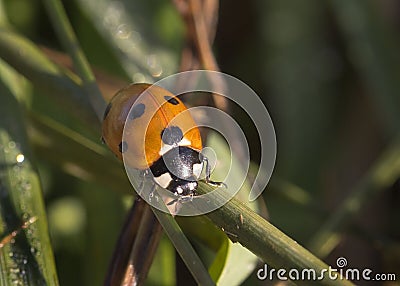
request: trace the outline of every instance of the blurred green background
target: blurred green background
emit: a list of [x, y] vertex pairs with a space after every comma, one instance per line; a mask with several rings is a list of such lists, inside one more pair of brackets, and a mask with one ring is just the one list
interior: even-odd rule
[[[369, 268], [378, 273], [396, 273], [400, 280], [400, 168], [396, 159], [399, 154], [400, 104], [400, 2], [395, 0], [263, 1], [224, 1], [220, 2], [218, 27], [213, 48], [221, 71], [237, 77], [252, 87], [266, 104], [275, 125], [278, 147], [277, 162], [273, 177], [264, 195], [271, 222], [300, 243], [310, 248], [329, 264], [335, 265], [337, 257], [345, 257], [352, 267]], [[100, 142], [100, 126], [84, 124], [52, 100], [42, 95], [42, 90], [20, 77], [17, 83], [25, 88], [18, 98], [24, 105], [26, 126], [35, 164], [38, 168], [43, 188], [51, 237], [60, 285], [98, 285], [102, 283], [115, 242], [131, 199], [126, 193], [127, 182], [122, 171], [114, 171], [119, 165]], [[64, 0], [64, 5], [84, 51], [95, 71], [99, 82], [109, 93], [108, 98], [127, 82], [153, 81], [178, 71], [180, 55], [184, 42], [185, 30], [184, 24], [171, 1], [157, 0], [146, 1]], [[63, 51], [41, 1], [35, 0], [2, 0], [2, 19], [7, 19], [13, 29], [39, 46]], [[160, 273], [175, 270], [156, 259], [148, 285], [165, 285]], [[257, 132], [243, 122], [250, 143], [257, 140]], [[252, 274], [243, 285], [268, 285]], [[179, 281], [188, 285], [193, 282], [183, 271], [177, 271]], [[250, 146], [253, 160], [258, 163], [259, 145]], [[358, 285], [400, 285], [393, 282], [362, 282]], [[47, 53], [53, 60], [63, 63], [64, 57]], [[323, 230], [329, 230], [330, 236], [319, 236]], [[167, 246], [162, 250], [173, 255], [173, 250]], [[73, 144], [67, 141], [64, 136], [72, 138]], [[122, 179], [117, 182], [109, 180], [116, 177]], [[46, 145], [46, 140], [52, 140], [53, 145]]]

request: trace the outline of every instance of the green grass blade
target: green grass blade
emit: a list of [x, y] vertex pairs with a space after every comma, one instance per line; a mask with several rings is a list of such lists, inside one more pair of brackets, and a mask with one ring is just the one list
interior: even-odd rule
[[[209, 269], [214, 281], [217, 281], [218, 285], [240, 285], [254, 270], [259, 260], [258, 260], [257, 256], [241, 245], [231, 241], [224, 235], [216, 257]], [[214, 132], [209, 132], [207, 140], [207, 145], [212, 146], [218, 157], [223, 159], [227, 165], [230, 160], [233, 160], [230, 167], [233, 174], [235, 174], [229, 184], [234, 185], [238, 185], [241, 179], [245, 176], [242, 165], [235, 156], [232, 156], [231, 151], [224, 140]], [[254, 211], [258, 211], [257, 201], [250, 203], [248, 199], [250, 192], [251, 186], [247, 180], [242, 185], [241, 189], [236, 196], [236, 199], [246, 203]], [[219, 170], [218, 167], [213, 172], [213, 180], [221, 180], [224, 178], [223, 174], [223, 170]], [[237, 179], [237, 183], [233, 181]]]
[[33, 158], [30, 152], [20, 109], [15, 98], [6, 86], [0, 80], [0, 148], [0, 234], [1, 238], [0, 247], [0, 267], [1, 271], [0, 285], [58, 285], [58, 281], [48, 231], [47, 222], [39, 177], [33, 165]]
[[199, 285], [215, 285], [208, 272], [198, 255], [182, 231], [178, 224], [172, 216], [164, 212], [152, 207], [152, 210], [162, 226], [165, 232], [168, 236], [175, 247], [177, 251]]
[[66, 14], [62, 3], [58, 0], [45, 0], [44, 2], [53, 25], [59, 38], [71, 57], [77, 71], [83, 82], [83, 87], [89, 96], [94, 110], [100, 120], [103, 116], [106, 104], [97, 85], [96, 80], [84, 53], [81, 48]]
[[[323, 279], [314, 281], [295, 281], [299, 285], [353, 285], [350, 281], [338, 279], [336, 280], [329, 279], [327, 271], [328, 267], [326, 264], [263, 218], [239, 201], [235, 199], [231, 199], [227, 204], [206, 215], [209, 219], [219, 227], [230, 237], [233, 242], [238, 242], [249, 250], [255, 254], [271, 267], [276, 269], [280, 268], [284, 269], [288, 272], [292, 269], [296, 269], [301, 273], [302, 269], [314, 269], [317, 275], [324, 274]], [[222, 192], [215, 195], [213, 200], [205, 202], [210, 208], [209, 204], [219, 204], [220, 201], [227, 201], [226, 195]], [[199, 194], [205, 194], [211, 191], [211, 187], [201, 183], [198, 189]]]
[[88, 125], [94, 127], [99, 126], [98, 120], [83, 89], [81, 80], [74, 74], [59, 67], [49, 60], [37, 46], [27, 39], [9, 29], [0, 27], [0, 57], [16, 70], [32, 82], [35, 87], [44, 92], [47, 97], [56, 102], [68, 112], [79, 118]]
[[[87, 15], [101, 35], [106, 39], [113, 49], [121, 64], [129, 77], [135, 82], [151, 82], [160, 77], [174, 73], [177, 69], [177, 54], [172, 52], [162, 45], [157, 46], [146, 27], [140, 24], [140, 18], [155, 15], [152, 13], [148, 13], [148, 9], [154, 10], [154, 6], [149, 2], [144, 1], [132, 2], [127, 1], [123, 2], [117, 2], [110, 0], [78, 0], [77, 2], [80, 7]], [[182, 28], [181, 23], [179, 18], [172, 16], [166, 22], [158, 24], [158, 30], [162, 27], [174, 27], [173, 34], [178, 36], [177, 29]], [[172, 9], [172, 13], [177, 12]], [[149, 25], [153, 21], [148, 21]]]
[[[122, 167], [122, 164], [116, 160], [106, 148], [100, 144], [100, 138], [98, 142], [92, 141], [74, 130], [46, 116], [42, 115], [32, 114], [30, 118], [30, 122], [29, 135], [36, 153], [42, 158], [58, 166], [67, 173], [86, 181], [96, 182], [109, 187], [118, 192], [126, 194], [135, 194]], [[49, 149], [53, 150], [50, 154]], [[53, 156], [56, 152], [57, 157]]]
[[258, 261], [257, 257], [248, 250], [241, 245], [233, 242], [226, 237], [220, 249], [217, 254], [217, 256], [209, 270], [211, 275], [218, 285], [221, 286], [227, 285], [228, 286], [237, 285], [241, 285], [246, 278], [253, 272], [256, 266]]

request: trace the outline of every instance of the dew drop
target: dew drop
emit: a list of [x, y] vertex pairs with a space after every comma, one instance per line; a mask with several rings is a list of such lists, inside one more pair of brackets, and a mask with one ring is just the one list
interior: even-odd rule
[[149, 55], [146, 60], [147, 64], [152, 75], [152, 76], [157, 77], [161, 76], [163, 72], [163, 70], [156, 55], [152, 54], [153, 55]]
[[112, 1], [108, 7], [106, 9], [103, 24], [104, 22], [104, 26], [108, 27], [112, 26], [116, 27], [115, 26], [119, 21], [123, 13], [124, 8], [122, 3], [119, 1]]
[[32, 186], [30, 182], [29, 181], [25, 181], [21, 183], [21, 187], [22, 187], [24, 191], [28, 191], [31, 190]]
[[10, 149], [14, 149], [16, 147], [16, 143], [14, 141], [10, 141], [8, 145], [8, 146]]
[[31, 243], [35, 245], [36, 246], [31, 246], [30, 250], [33, 255], [37, 257], [41, 256], [42, 254], [40, 250], [41, 248], [41, 243], [39, 241], [35, 240]]
[[158, 61], [157, 56], [154, 54], [152, 54], [148, 56], [146, 60], [148, 66], [151, 68], [157, 65]]
[[32, 246], [30, 249], [30, 252], [35, 255], [37, 253], [37, 249], [36, 248]]
[[11, 268], [10, 271], [11, 272], [15, 274], [16, 274], [20, 273], [20, 269], [18, 268]]
[[25, 158], [26, 157], [22, 154], [18, 154], [16, 157], [16, 161], [19, 163], [20, 163], [24, 162]]
[[156, 66], [151, 68], [151, 73], [153, 77], [159, 77], [163, 74], [163, 70], [161, 66], [160, 65], [156, 65]]
[[130, 38], [132, 30], [129, 26], [130, 25], [125, 24], [121, 24], [117, 27], [116, 36], [117, 37], [121, 39], [126, 39]]

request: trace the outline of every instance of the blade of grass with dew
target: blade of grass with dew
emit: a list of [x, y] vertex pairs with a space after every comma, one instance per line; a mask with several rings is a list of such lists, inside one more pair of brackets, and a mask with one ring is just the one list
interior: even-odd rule
[[59, 285], [49, 235], [41, 187], [38, 174], [33, 165], [32, 156], [30, 151], [19, 105], [9, 88], [0, 79], [0, 91], [2, 95], [0, 99], [0, 147], [0, 231], [1, 235], [0, 250], [0, 266], [1, 272], [0, 285]]
[[94, 75], [86, 58], [86, 57], [81, 48], [66, 14], [62, 2], [59, 0], [44, 0], [44, 3], [48, 11], [48, 14], [52, 22], [57, 34], [64, 47], [68, 52], [72, 59], [77, 72], [82, 80], [82, 86], [91, 102], [91, 105], [97, 116], [101, 120], [103, 116], [103, 113], [106, 107], [106, 104], [97, 85]]
[[109, 0], [79, 0], [78, 3], [83, 11], [87, 14], [94, 24], [97, 29], [110, 44], [113, 48], [128, 76], [135, 82], [153, 82], [155, 78], [168, 75], [176, 71], [178, 59], [177, 54], [167, 50], [163, 47], [157, 47], [148, 40], [146, 33], [141, 26], [137, 24], [137, 19], [142, 18], [143, 13], [138, 6], [145, 5], [135, 1], [131, 6], [128, 2], [117, 2]]
[[[29, 135], [36, 152], [42, 158], [49, 161], [62, 169], [66, 172], [85, 181], [95, 181], [105, 185], [116, 191], [126, 194], [134, 194], [134, 193], [120, 162], [116, 160], [106, 148], [71, 129], [44, 115], [31, 114], [30, 121]], [[47, 152], [50, 149], [54, 151], [51, 153]], [[56, 157], [51, 154], [57, 153]]]
[[7, 28], [0, 27], [0, 57], [21, 74], [28, 79], [51, 100], [55, 101], [69, 113], [73, 114], [83, 122], [89, 126], [99, 126], [99, 122], [92, 110], [90, 103], [87, 97], [81, 87], [81, 80], [73, 73], [63, 69], [56, 65], [48, 59], [36, 45], [24, 37]]

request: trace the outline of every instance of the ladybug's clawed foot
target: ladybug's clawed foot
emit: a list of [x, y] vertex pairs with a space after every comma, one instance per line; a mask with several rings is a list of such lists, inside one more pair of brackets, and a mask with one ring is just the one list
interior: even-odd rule
[[228, 188], [227, 184], [226, 184], [223, 182], [218, 182], [209, 180], [205, 182], [207, 183], [207, 184], [212, 186], [217, 187], [223, 186], [226, 190]]

